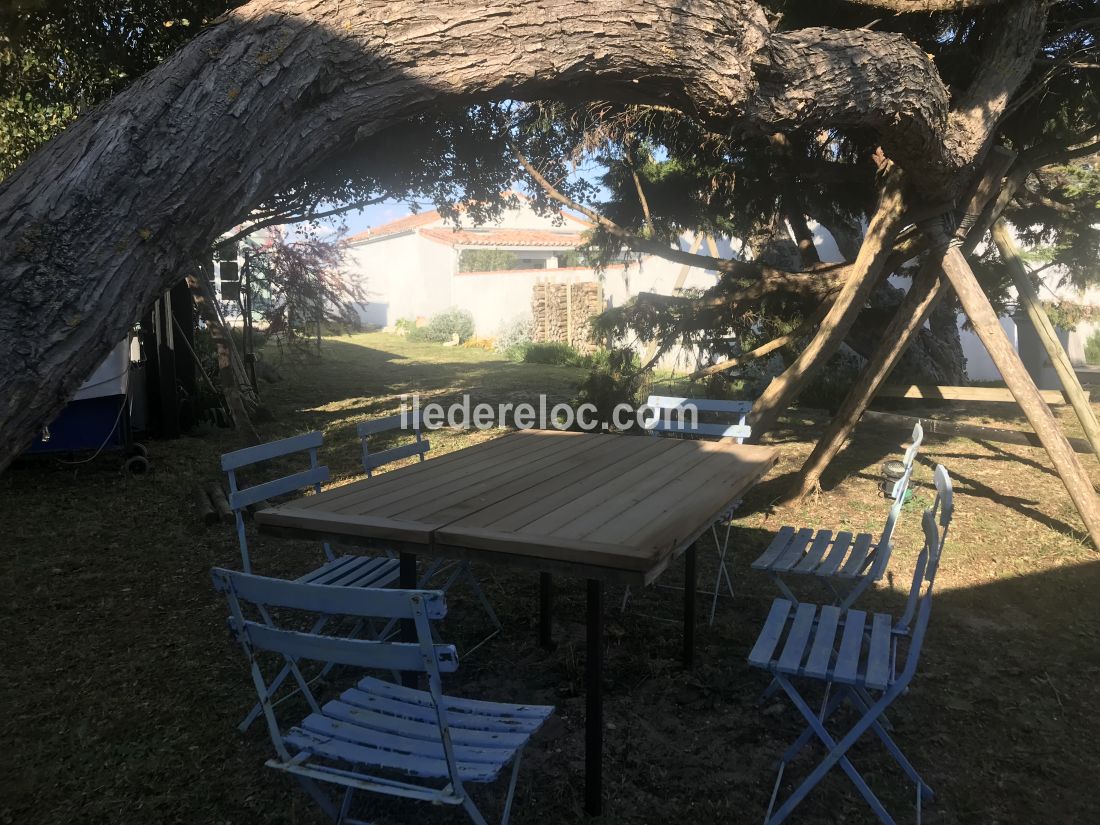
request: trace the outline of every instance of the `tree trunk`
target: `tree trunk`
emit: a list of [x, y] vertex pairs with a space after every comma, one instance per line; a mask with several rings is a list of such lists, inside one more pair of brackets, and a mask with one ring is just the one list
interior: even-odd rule
[[1014, 240], [1002, 218], [994, 224], [992, 230], [993, 239], [1002, 257], [1009, 269], [1021, 301], [1047, 353], [1096, 457], [1100, 461], [1100, 427], [1068, 356], [1049, 318], [1044, 310], [1019, 253]]
[[240, 389], [241, 385], [233, 361], [233, 344], [231, 334], [213, 303], [213, 297], [203, 277], [188, 276], [186, 280], [198, 312], [209, 328], [218, 353], [219, 384], [237, 428], [243, 433], [250, 444], [259, 444], [259, 436], [249, 416]]
[[[1003, 379], [1046, 449], [1056, 470], [1064, 483], [1081, 517], [1095, 547], [1100, 549], [1100, 501], [1083, 467], [1050, 410], [1044, 402], [1012, 343], [1008, 339], [994, 311], [960, 249], [950, 247], [944, 257], [944, 271], [958, 295], [964, 309]], [[946, 244], [948, 240], [942, 229], [932, 242]]]
[[617, 0], [561, 0], [553, 5], [469, 0], [253, 0], [213, 21], [186, 47], [104, 105], [91, 110], [0, 184], [0, 397], [0, 470], [50, 420], [146, 306], [218, 236], [279, 189], [308, 176], [327, 160], [348, 154], [356, 143], [419, 114], [494, 99], [588, 98], [675, 107], [722, 132], [852, 127], [877, 134], [886, 152], [922, 186], [949, 198], [953, 183], [983, 151], [989, 134], [1033, 57], [1047, 3], [1009, 3], [1004, 31], [990, 38], [995, 77], [963, 100], [958, 118], [949, 109], [949, 92], [924, 50], [900, 34], [865, 30], [809, 29], [772, 33], [763, 7], [752, 0], [705, 0], [687, 5]]
[[784, 372], [773, 380], [754, 404], [749, 419], [754, 443], [774, 426], [779, 416], [841, 345], [884, 271], [884, 266], [890, 255], [893, 240], [902, 223], [904, 207], [902, 174], [895, 168], [886, 168], [880, 199], [849, 277], [825, 317], [813, 339]]
[[[931, 314], [946, 291], [946, 284], [941, 276], [944, 256], [933, 251], [928, 254], [908, 292], [881, 338], [881, 344], [865, 366], [802, 468], [791, 498], [801, 498], [819, 488], [821, 474], [838, 453], [880, 387]], [[1015, 153], [998, 148], [990, 156], [980, 179], [960, 218], [955, 237], [963, 241], [967, 253], [972, 252], [981, 237], [976, 233], [966, 234], [978, 220], [987, 204], [999, 190], [1001, 181], [1015, 158]]]

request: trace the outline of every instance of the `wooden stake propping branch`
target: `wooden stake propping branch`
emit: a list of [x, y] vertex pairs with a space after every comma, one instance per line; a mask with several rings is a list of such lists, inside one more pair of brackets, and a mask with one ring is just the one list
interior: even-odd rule
[[992, 226], [992, 236], [1002, 258], [1008, 267], [1019, 296], [1020, 302], [1032, 323], [1048, 355], [1066, 395], [1076, 414], [1095, 455], [1100, 461], [1100, 427], [1067, 353], [1059, 340], [1053, 325], [1043, 308], [1038, 295], [1029, 277], [1028, 272], [1005, 222], [1002, 218]]
[[903, 174], [887, 161], [883, 173], [883, 186], [875, 213], [870, 222], [851, 274], [830, 308], [814, 337], [788, 368], [771, 382], [754, 404], [749, 420], [755, 442], [774, 426], [780, 415], [839, 348], [881, 278], [891, 253], [895, 236], [902, 226], [905, 210]]
[[951, 243], [942, 227], [938, 233], [930, 230], [930, 240], [938, 246], [947, 246], [943, 261], [944, 272], [954, 288], [966, 313], [999, 372], [1042, 443], [1076, 507], [1095, 547], [1100, 549], [1100, 501], [1090, 480], [1054, 416], [1040, 395], [1012, 342], [1008, 338], [996, 314], [961, 250]]
[[[797, 500], [819, 489], [821, 475], [842, 447], [871, 401], [945, 293], [946, 284], [942, 276], [942, 257], [931, 251], [926, 258], [881, 339], [881, 343], [861, 372], [798, 475], [790, 497]], [[966, 236], [967, 230], [976, 223], [985, 206], [999, 191], [1001, 181], [1015, 158], [1015, 154], [996, 146], [990, 153], [981, 177], [959, 220], [956, 241]], [[978, 237], [968, 237], [965, 242], [967, 249], [972, 251]]]

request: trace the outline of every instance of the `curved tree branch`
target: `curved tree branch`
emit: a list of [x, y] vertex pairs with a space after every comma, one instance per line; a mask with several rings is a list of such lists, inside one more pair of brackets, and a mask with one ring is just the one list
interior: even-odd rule
[[[583, 215], [635, 251], [650, 254], [678, 263], [707, 270], [715, 270], [737, 278], [771, 280], [771, 279], [804, 277], [803, 273], [790, 272], [767, 266], [757, 262], [713, 257], [672, 247], [656, 240], [640, 236], [624, 228], [595, 210], [569, 198], [554, 186], [526, 157], [517, 147], [512, 146], [512, 150], [522, 167], [537, 185], [553, 200]], [[827, 265], [823, 270], [834, 270], [842, 268], [842, 264]]]
[[[53, 416], [148, 303], [218, 236], [291, 180], [306, 180], [325, 160], [349, 151], [356, 142], [422, 113], [494, 99], [586, 98], [668, 106], [689, 114], [711, 128], [730, 131], [860, 127], [876, 133], [890, 157], [928, 187], [944, 189], [985, 145], [985, 138], [944, 140], [949, 95], [933, 64], [917, 45], [893, 33], [818, 29], [773, 34], [762, 6], [752, 0], [699, 0], [690, 4], [654, 4], [633, 0], [560, 0], [552, 8], [503, 0], [417, 0], [253, 0], [213, 22], [183, 49], [119, 95], [79, 119], [0, 184], [0, 400], [0, 469]], [[1028, 38], [1011, 35], [1005, 43], [1026, 49]], [[1010, 91], [1015, 74], [1010, 71], [1001, 87]], [[1025, 20], [1017, 5], [1013, 25]]]
[[918, 13], [959, 12], [992, 6], [1005, 2], [1005, 0], [846, 0], [850, 3], [894, 12], [898, 14]]
[[349, 211], [382, 202], [386, 199], [385, 195], [376, 197], [364, 199], [345, 204], [328, 210], [318, 211], [313, 209], [301, 214], [292, 214], [280, 213], [257, 220], [247, 225], [228, 237], [221, 240], [222, 243], [234, 243], [262, 229], [278, 225], [282, 225], [312, 221], [343, 214]]

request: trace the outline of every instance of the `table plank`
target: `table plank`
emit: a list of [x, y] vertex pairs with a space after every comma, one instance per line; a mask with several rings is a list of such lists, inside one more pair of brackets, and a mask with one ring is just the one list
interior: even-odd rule
[[345, 499], [335, 506], [325, 505], [324, 509], [336, 512], [359, 513], [365, 510], [381, 515], [395, 515], [423, 497], [433, 497], [446, 494], [483, 479], [490, 479], [514, 467], [520, 467], [542, 456], [551, 456], [569, 444], [580, 444], [575, 439], [531, 438], [516, 433], [506, 437], [499, 449], [490, 453], [483, 452], [464, 460], [428, 470], [431, 459], [413, 467], [423, 467], [427, 470], [418, 474], [407, 472], [402, 467], [384, 474], [380, 478], [392, 477], [390, 485], [373, 489], [365, 482], [353, 500]]
[[506, 564], [532, 565], [593, 578], [648, 582], [775, 463], [776, 449], [722, 442], [543, 431], [522, 431], [257, 513], [260, 529], [357, 541], [384, 540], [418, 545], [418, 550]]
[[[695, 539], [717, 516], [774, 465], [778, 454], [772, 448], [710, 442], [660, 439], [667, 444], [651, 447], [639, 438], [620, 436], [587, 436], [591, 440], [610, 437], [616, 443], [603, 457], [617, 473], [597, 472], [605, 482], [599, 486], [587, 485], [584, 494], [566, 495], [553, 484], [535, 485], [524, 491], [523, 500], [528, 502], [503, 520], [496, 515], [509, 509], [510, 503], [477, 512], [447, 524], [435, 533], [436, 543], [474, 550], [541, 556], [551, 560], [578, 565], [578, 574], [589, 575], [583, 565], [618, 566], [650, 581], [673, 557]], [[541, 509], [536, 502], [541, 492], [557, 506]], [[540, 517], [522, 523], [530, 514]]]
[[[559, 479], [559, 489], [551, 492], [525, 490], [525, 495], [509, 497], [477, 513], [477, 522], [488, 528], [504, 531], [513, 530], [530, 524], [585, 496], [596, 495], [607, 488], [608, 483], [617, 478], [631, 479], [648, 477], [664, 460], [663, 456], [673, 445], [673, 439], [654, 438], [642, 449], [625, 455], [612, 441], [604, 446], [613, 448], [610, 453], [604, 449], [594, 449], [590, 454], [592, 466], [584, 467]], [[594, 472], [592, 468], [602, 462], [602, 466]]]

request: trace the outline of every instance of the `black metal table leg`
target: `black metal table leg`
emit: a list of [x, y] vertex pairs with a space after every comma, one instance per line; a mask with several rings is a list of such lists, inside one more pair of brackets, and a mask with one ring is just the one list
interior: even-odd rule
[[553, 608], [553, 585], [552, 574], [542, 571], [539, 575], [539, 645], [546, 650], [554, 650], [554, 645], [552, 634]]
[[[401, 552], [399, 558], [399, 585], [401, 589], [408, 590], [417, 589], [417, 579], [416, 555], [412, 553]], [[402, 642], [417, 642], [417, 635], [415, 625], [412, 620], [400, 620], [400, 638]], [[401, 675], [401, 682], [404, 686], [414, 688], [418, 687], [418, 673], [405, 671]]]
[[603, 596], [601, 580], [589, 579], [587, 585], [587, 641], [586, 664], [585, 777], [585, 810], [589, 815], [598, 816], [602, 813], [602, 753], [603, 731], [602, 682], [603, 650]]
[[696, 558], [696, 545], [692, 544], [685, 553], [684, 613], [683, 646], [683, 666], [689, 670], [693, 667], [694, 659], [697, 575]]

